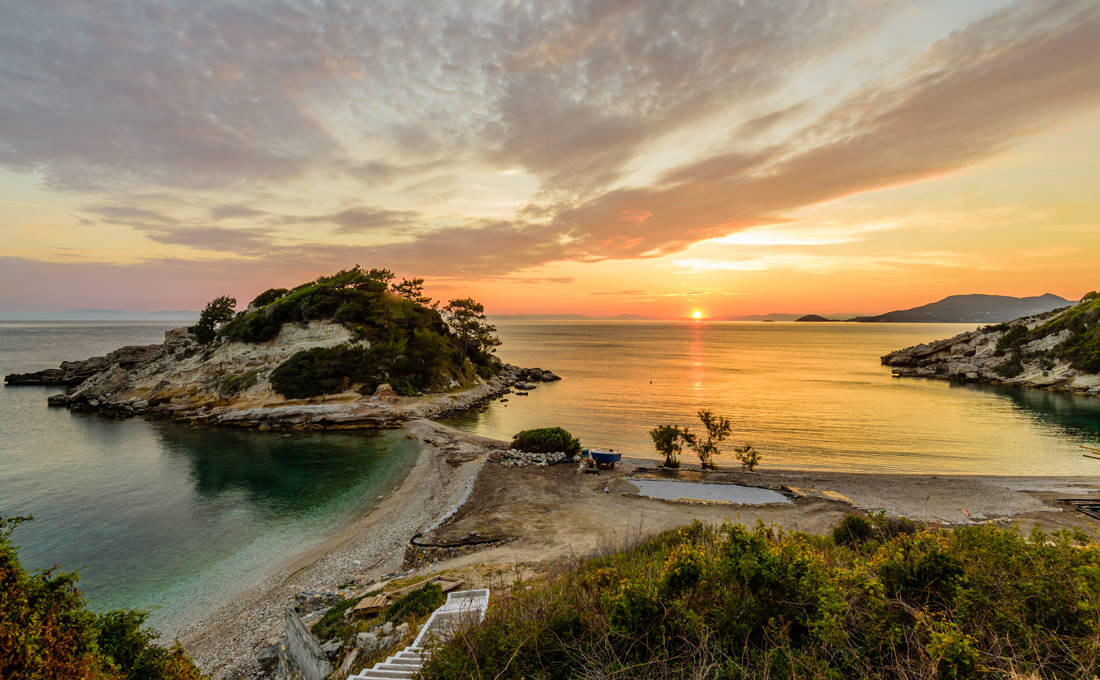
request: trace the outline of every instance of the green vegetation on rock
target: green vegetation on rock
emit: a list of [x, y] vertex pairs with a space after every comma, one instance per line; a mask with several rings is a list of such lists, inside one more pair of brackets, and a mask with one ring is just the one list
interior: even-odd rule
[[234, 319], [236, 303], [236, 299], [228, 296], [220, 296], [209, 302], [201, 312], [198, 322], [189, 328], [192, 335], [199, 343], [207, 344], [214, 340], [217, 334], [217, 327]]
[[985, 524], [942, 530], [874, 518], [846, 521], [832, 537], [783, 532], [775, 528], [695, 525], [655, 536], [625, 550], [593, 558], [542, 583], [528, 585], [494, 601], [484, 622], [446, 642], [423, 666], [426, 679], [466, 677], [563, 679], [579, 677], [680, 678], [879, 678], [1094, 677], [1100, 661], [1100, 549], [1079, 532], [1027, 535]]
[[996, 351], [998, 355], [1009, 353], [1009, 358], [995, 370], [1003, 377], [1014, 377], [1024, 371], [1022, 361], [1028, 357], [1023, 347], [1035, 340], [1069, 330], [1069, 335], [1050, 351], [1054, 356], [1067, 362], [1074, 368], [1085, 373], [1100, 373], [1100, 297], [1095, 293], [1088, 293], [1078, 305], [1046, 314], [1043, 323], [1030, 330], [1022, 323], [1012, 322], [995, 326], [993, 330], [999, 330], [1004, 332], [997, 345]]
[[[491, 352], [499, 343], [494, 328], [486, 323], [482, 306], [471, 299], [452, 300], [441, 312], [423, 292], [423, 279], [405, 279], [393, 285], [394, 274], [386, 269], [364, 270], [358, 266], [290, 289], [269, 289], [255, 298], [246, 311], [236, 315], [217, 332], [229, 342], [256, 343], [273, 340], [285, 324], [325, 321], [340, 323], [352, 331], [359, 341], [338, 346], [309, 349], [294, 354], [270, 374], [274, 390], [289, 398], [307, 398], [354, 389], [370, 395], [380, 383], [389, 383], [399, 395], [411, 396], [423, 391], [442, 391], [454, 385], [469, 385], [478, 375], [486, 379], [499, 371], [500, 363]], [[247, 388], [247, 384], [230, 381], [219, 390], [227, 394]]]
[[511, 448], [522, 451], [536, 453], [547, 453], [564, 452], [570, 459], [580, 453], [581, 447], [579, 440], [566, 430], [560, 427], [548, 427], [521, 431], [514, 436], [511, 444]]
[[10, 538], [12, 532], [25, 518], [0, 518], [0, 679], [43, 680], [78, 678], [89, 680], [199, 680], [203, 677], [178, 643], [168, 647], [155, 645], [156, 634], [144, 627], [146, 614], [136, 611], [111, 611], [98, 614], [88, 610], [84, 599], [76, 585], [78, 575], [74, 572], [29, 572], [22, 567]]

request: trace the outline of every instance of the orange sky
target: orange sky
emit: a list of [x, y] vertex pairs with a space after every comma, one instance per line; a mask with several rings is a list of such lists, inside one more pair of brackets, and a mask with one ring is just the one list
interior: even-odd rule
[[75, 309], [195, 309], [222, 292], [246, 300], [267, 287], [289, 285], [357, 263], [424, 277], [437, 298], [474, 295], [493, 313], [639, 314], [666, 317], [791, 313], [870, 313], [917, 305], [956, 293], [1078, 296], [1099, 287], [1100, 205], [1096, 191], [1100, 134], [1100, 4], [1090, 1], [927, 3], [851, 0], [778, 3], [693, 3], [692, 11], [670, 12], [664, 3], [409, 3], [342, 9], [282, 0], [244, 10], [179, 0], [154, 10], [133, 0], [88, 13], [75, 6], [27, 5], [0, 29], [0, 232], [0, 315]]

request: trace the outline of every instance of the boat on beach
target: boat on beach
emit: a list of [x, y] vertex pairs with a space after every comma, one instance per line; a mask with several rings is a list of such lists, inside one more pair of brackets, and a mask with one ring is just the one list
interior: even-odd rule
[[614, 449], [599, 449], [593, 448], [591, 449], [583, 449], [582, 453], [586, 454], [598, 467], [602, 468], [613, 469], [615, 464], [621, 460], [621, 453], [614, 452]]

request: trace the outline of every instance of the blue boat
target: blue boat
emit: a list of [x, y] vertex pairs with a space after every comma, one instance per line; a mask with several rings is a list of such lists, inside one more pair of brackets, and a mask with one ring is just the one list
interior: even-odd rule
[[585, 449], [584, 452], [595, 462], [598, 467], [613, 469], [615, 464], [621, 460], [621, 454], [615, 452], [611, 449]]

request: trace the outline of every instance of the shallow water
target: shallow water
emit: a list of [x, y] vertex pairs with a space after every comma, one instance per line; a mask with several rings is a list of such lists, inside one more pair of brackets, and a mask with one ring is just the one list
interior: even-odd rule
[[[449, 419], [451, 424], [505, 440], [523, 428], [560, 425], [577, 435], [584, 446], [612, 448], [632, 456], [656, 457], [647, 431], [661, 423], [693, 424], [696, 410], [707, 407], [734, 420], [733, 446], [750, 441], [762, 455], [762, 467], [879, 472], [1020, 475], [1092, 475], [1100, 473], [1100, 461], [1083, 457], [1079, 444], [1100, 442], [1100, 399], [1044, 391], [894, 378], [878, 357], [892, 350], [971, 330], [974, 325], [944, 324], [609, 322], [501, 322], [499, 356], [517, 365], [549, 368], [563, 377], [563, 381], [541, 385], [528, 396], [509, 395], [509, 401]], [[737, 463], [727, 454], [719, 462]]]
[[[415, 460], [415, 442], [404, 439], [403, 432], [278, 434], [185, 426], [139, 419], [115, 420], [45, 406], [52, 387], [0, 387], [0, 516], [33, 514], [36, 520], [21, 527], [14, 536], [25, 566], [43, 568], [59, 563], [66, 569], [81, 569], [81, 588], [96, 609], [137, 607], [151, 611], [151, 623], [168, 633], [178, 629], [267, 574], [283, 560], [319, 544], [332, 531], [363, 512], [401, 480]], [[0, 323], [0, 373], [55, 366], [61, 359], [85, 358], [123, 345], [158, 341], [166, 326], [62, 324], [23, 326]]]

